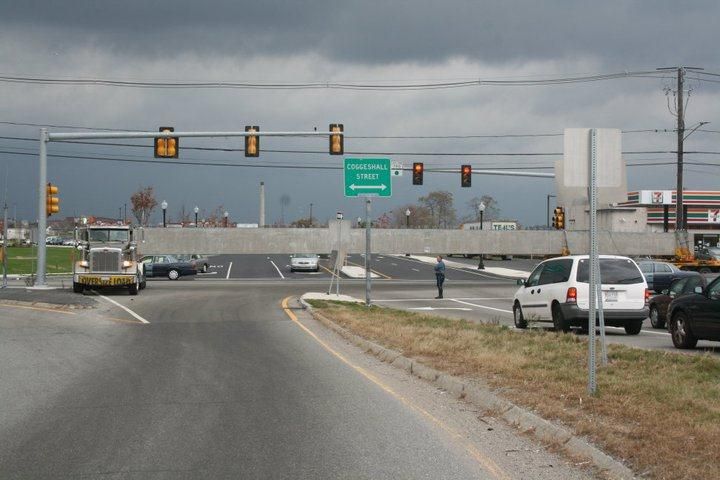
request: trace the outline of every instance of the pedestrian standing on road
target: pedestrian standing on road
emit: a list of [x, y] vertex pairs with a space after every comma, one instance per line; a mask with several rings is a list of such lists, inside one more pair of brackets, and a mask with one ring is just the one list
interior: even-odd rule
[[437, 258], [437, 263], [434, 268], [436, 279], [438, 291], [438, 295], [436, 299], [443, 299], [443, 285], [445, 278], [445, 265], [443, 261], [442, 256], [438, 255]]

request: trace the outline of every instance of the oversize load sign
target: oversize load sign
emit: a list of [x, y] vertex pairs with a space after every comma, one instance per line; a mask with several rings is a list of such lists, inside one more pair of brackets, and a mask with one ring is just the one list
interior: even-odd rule
[[391, 163], [389, 158], [344, 158], [344, 173], [345, 197], [372, 196], [391, 197], [392, 188], [391, 177]]

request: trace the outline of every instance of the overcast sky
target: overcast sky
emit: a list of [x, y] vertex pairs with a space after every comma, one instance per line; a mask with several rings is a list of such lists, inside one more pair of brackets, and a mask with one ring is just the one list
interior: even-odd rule
[[[230, 1], [1, 1], [0, 6], [0, 75], [5, 76], [169, 82], [359, 82], [374, 84], [534, 79], [638, 71], [680, 65], [704, 67], [707, 72], [720, 73], [717, 22], [720, 6], [717, 1], [494, 1]], [[58, 125], [50, 131], [70, 131], [67, 126], [143, 130], [169, 125], [179, 130], [239, 131], [252, 124], [269, 131], [326, 129], [329, 122], [345, 124], [346, 151], [451, 153], [562, 152], [562, 136], [450, 139], [372, 139], [351, 137], [537, 134], [558, 134], [568, 127], [613, 127], [625, 130], [674, 129], [675, 120], [668, 108], [665, 88], [675, 88], [674, 78], [634, 77], [596, 82], [545, 86], [475, 86], [453, 89], [410, 91], [191, 89], [155, 89], [0, 82], [0, 146], [0, 162], [3, 190], [8, 171], [8, 202], [21, 219], [37, 217], [37, 142], [6, 138], [37, 138], [39, 127], [12, 123]], [[68, 157], [49, 157], [49, 179], [61, 187], [62, 214], [115, 216], [138, 186], [154, 186], [158, 199], [168, 201], [170, 218], [197, 205], [206, 213], [222, 205], [236, 222], [257, 222], [259, 181], [266, 182], [268, 224], [281, 219], [280, 197], [286, 193], [292, 200], [284, 215], [287, 222], [306, 215], [312, 202], [315, 216], [325, 220], [339, 210], [354, 218], [362, 212], [362, 203], [343, 196], [341, 171], [114, 162], [107, 158], [153, 161], [151, 142], [144, 148], [50, 143], [49, 153]], [[454, 193], [459, 216], [467, 214], [466, 203], [472, 196], [491, 195], [498, 201], [503, 217], [529, 225], [545, 223], [545, 195], [555, 193], [554, 180], [474, 175], [472, 189], [461, 189], [459, 174], [426, 173], [423, 187], [413, 186], [408, 174], [394, 182], [392, 199], [377, 200], [373, 206], [375, 216], [439, 188]], [[181, 149], [180, 160], [252, 165], [340, 166], [342, 159], [324, 154], [274, 153], [263, 150], [327, 150], [327, 139], [262, 139], [260, 158], [246, 159], [241, 152], [213, 152]], [[704, 130], [720, 130], [720, 84], [689, 76], [688, 127], [705, 120]], [[418, 157], [389, 155], [408, 166], [414, 161], [456, 169], [465, 162], [480, 168], [551, 166], [557, 156]], [[720, 189], [719, 155], [687, 154], [686, 161], [711, 165], [687, 165], [685, 189]], [[675, 188], [674, 166], [629, 166], [628, 189]], [[623, 135], [623, 151], [674, 150], [674, 132], [628, 132]], [[685, 144], [688, 151], [719, 151], [720, 133], [696, 131]], [[181, 146], [241, 148], [241, 139], [182, 140]], [[673, 154], [626, 155], [628, 163], [673, 162]]]

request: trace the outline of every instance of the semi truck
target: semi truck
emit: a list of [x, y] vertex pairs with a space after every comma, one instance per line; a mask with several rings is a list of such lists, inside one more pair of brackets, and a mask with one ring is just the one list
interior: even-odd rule
[[73, 291], [80, 294], [86, 289], [92, 289], [104, 287], [127, 287], [131, 295], [137, 295], [139, 291], [145, 288], [146, 282], [142, 263], [138, 262], [137, 246], [133, 238], [133, 232], [129, 226], [87, 226], [78, 230], [76, 237], [78, 250], [80, 254], [73, 266]]

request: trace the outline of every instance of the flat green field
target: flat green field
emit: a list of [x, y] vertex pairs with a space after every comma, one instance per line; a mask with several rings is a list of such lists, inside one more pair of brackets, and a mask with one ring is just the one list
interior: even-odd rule
[[[8, 274], [28, 274], [36, 272], [37, 264], [37, 247], [8, 247]], [[59, 247], [47, 246], [47, 273], [68, 273], [72, 272], [72, 267], [73, 255], [77, 254], [76, 250], [70, 247]], [[0, 263], [0, 271], [2, 271], [2, 267]]]

